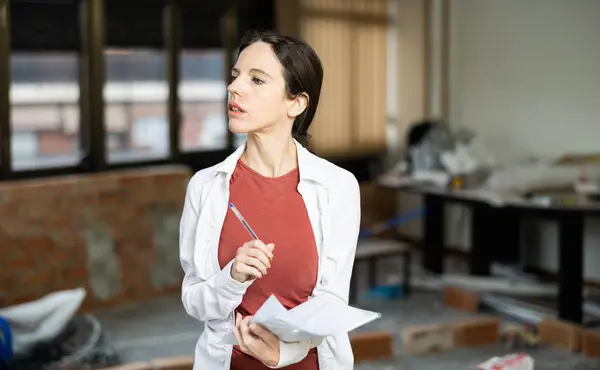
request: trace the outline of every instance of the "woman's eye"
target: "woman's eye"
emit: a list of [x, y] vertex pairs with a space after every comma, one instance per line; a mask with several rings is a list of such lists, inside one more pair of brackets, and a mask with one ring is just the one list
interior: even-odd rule
[[252, 77], [252, 80], [255, 84], [260, 85], [264, 84], [264, 81], [258, 78], [254, 77], [253, 79]]

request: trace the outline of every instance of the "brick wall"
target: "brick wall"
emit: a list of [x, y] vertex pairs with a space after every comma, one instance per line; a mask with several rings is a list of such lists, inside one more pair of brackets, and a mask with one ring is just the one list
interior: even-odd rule
[[90, 309], [153, 297], [161, 293], [179, 290], [182, 274], [178, 256], [178, 225], [187, 183], [191, 174], [187, 168], [179, 166], [165, 166], [103, 173], [0, 183], [0, 307], [36, 299], [49, 292], [83, 286], [88, 290], [83, 309]]

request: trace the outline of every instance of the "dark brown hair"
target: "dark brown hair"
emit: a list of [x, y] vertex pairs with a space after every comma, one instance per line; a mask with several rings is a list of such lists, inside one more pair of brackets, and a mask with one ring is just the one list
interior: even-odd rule
[[238, 52], [240, 53], [252, 43], [261, 42], [269, 44], [283, 68], [283, 75], [286, 85], [286, 92], [289, 98], [294, 98], [303, 93], [308, 95], [308, 104], [304, 112], [295, 118], [292, 129], [292, 136], [305, 147], [309, 148], [309, 138], [308, 131], [316, 112], [319, 100], [323, 77], [323, 69], [320, 59], [314, 50], [304, 41], [277, 33], [273, 31], [249, 31], [242, 39]]

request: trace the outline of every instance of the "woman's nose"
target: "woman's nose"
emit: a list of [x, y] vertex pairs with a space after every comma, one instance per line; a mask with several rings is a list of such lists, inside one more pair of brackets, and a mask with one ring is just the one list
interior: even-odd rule
[[236, 79], [235, 79], [228, 85], [227, 89], [230, 94], [233, 95], [239, 96], [241, 92], [241, 89], [239, 85], [239, 82], [235, 82], [238, 80]]

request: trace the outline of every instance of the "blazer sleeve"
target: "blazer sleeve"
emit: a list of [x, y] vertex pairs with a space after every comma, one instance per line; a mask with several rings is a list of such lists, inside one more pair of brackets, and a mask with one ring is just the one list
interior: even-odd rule
[[203, 321], [226, 319], [241, 302], [243, 296], [251, 282], [240, 283], [232, 278], [230, 273], [233, 260], [217, 273], [202, 280], [197, 273], [197, 269], [205, 268], [207, 264], [206, 256], [195, 253], [198, 248], [196, 237], [196, 231], [201, 211], [200, 206], [200, 195], [203, 181], [197, 173], [188, 183], [182, 215], [180, 221], [180, 237], [179, 241], [180, 253], [180, 260], [184, 273], [182, 285], [182, 303], [187, 313], [198, 320]]

